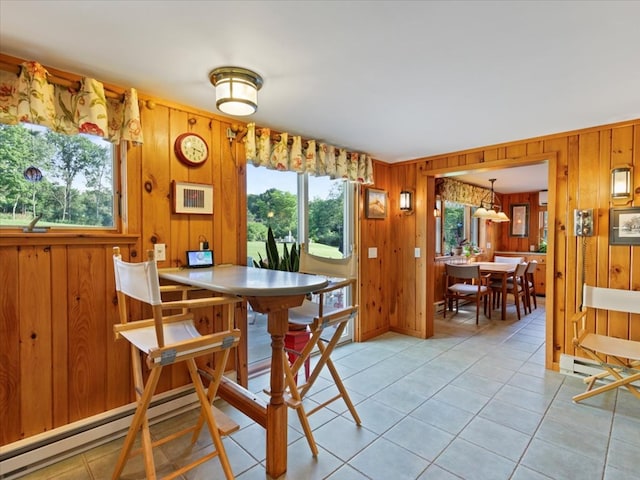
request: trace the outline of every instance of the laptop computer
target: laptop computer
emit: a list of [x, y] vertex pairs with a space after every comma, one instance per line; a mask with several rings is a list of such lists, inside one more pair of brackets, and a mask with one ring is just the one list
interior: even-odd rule
[[213, 252], [210, 250], [195, 250], [193, 251], [187, 251], [186, 254], [187, 264], [186, 264], [188, 268], [205, 268], [214, 266], [214, 261]]

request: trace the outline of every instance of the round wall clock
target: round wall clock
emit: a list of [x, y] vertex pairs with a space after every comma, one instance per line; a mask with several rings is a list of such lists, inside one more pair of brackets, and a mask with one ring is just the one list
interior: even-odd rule
[[181, 162], [189, 166], [199, 166], [205, 163], [209, 155], [207, 142], [202, 137], [194, 133], [183, 133], [176, 138], [174, 145], [174, 150], [177, 157]]

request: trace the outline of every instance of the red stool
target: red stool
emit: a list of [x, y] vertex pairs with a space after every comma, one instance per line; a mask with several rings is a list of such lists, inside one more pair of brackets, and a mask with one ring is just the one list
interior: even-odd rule
[[[287, 352], [290, 364], [293, 364], [298, 356], [298, 351], [300, 353], [310, 339], [310, 333], [306, 328], [302, 330], [290, 330], [285, 334], [284, 345]], [[308, 380], [310, 371], [310, 360], [308, 356], [304, 364], [305, 372], [305, 380]], [[297, 373], [294, 378], [297, 384]]]

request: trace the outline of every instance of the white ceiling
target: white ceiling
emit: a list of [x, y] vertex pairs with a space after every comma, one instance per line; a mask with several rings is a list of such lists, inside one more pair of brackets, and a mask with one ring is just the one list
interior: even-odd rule
[[214, 89], [207, 77], [212, 68], [230, 64], [251, 69], [264, 76], [257, 114], [249, 118], [262, 126], [328, 142], [337, 146], [365, 152], [382, 161], [394, 162], [632, 119], [640, 117], [640, 1], [323, 1], [101, 1], [0, 0], [0, 52], [123, 86], [132, 86], [145, 93], [215, 113]]

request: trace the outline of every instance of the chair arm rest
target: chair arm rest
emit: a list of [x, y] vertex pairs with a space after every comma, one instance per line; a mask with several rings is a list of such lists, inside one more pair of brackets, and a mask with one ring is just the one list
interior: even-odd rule
[[170, 284], [172, 285], [160, 285], [160, 293], [173, 292], [198, 291], [203, 289], [199, 287], [195, 287], [186, 285], [177, 285]]
[[213, 306], [217, 306], [241, 302], [243, 300], [239, 297], [225, 296], [221, 296], [217, 297], [211, 297], [191, 299], [163, 302], [161, 305], [162, 310], [193, 308], [201, 308]]
[[355, 282], [355, 280], [346, 278], [345, 279], [341, 278], [329, 278], [329, 284], [323, 288], [319, 290], [312, 292], [314, 294], [321, 294], [329, 292], [338, 289], [349, 286]]

